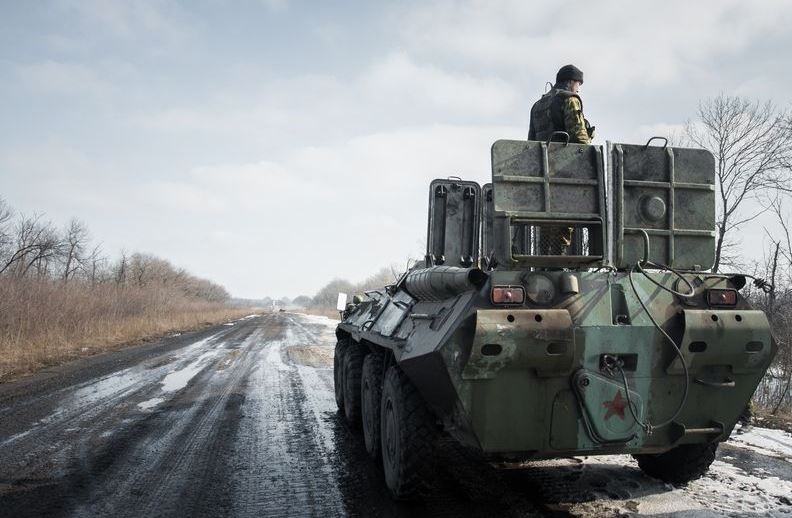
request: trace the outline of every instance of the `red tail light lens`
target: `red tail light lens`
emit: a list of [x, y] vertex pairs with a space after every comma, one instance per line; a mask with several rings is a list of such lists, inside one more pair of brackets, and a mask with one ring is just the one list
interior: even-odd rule
[[737, 302], [737, 291], [730, 289], [710, 289], [708, 292], [708, 302], [710, 306], [735, 306]]
[[523, 286], [496, 286], [492, 288], [491, 295], [491, 300], [493, 304], [522, 304], [525, 299], [525, 292]]

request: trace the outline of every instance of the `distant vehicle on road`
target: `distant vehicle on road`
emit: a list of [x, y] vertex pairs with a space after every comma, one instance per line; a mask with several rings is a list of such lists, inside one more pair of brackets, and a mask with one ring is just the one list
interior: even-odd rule
[[431, 475], [433, 443], [442, 432], [495, 460], [520, 460], [581, 455], [632, 454], [644, 472], [668, 482], [682, 483], [702, 476], [714, 459], [718, 443], [726, 440], [777, 350], [765, 314], [752, 308], [740, 293], [749, 275], [708, 272], [714, 261], [715, 223], [714, 158], [706, 150], [612, 143], [602, 146], [547, 142], [498, 140], [492, 147], [492, 183], [483, 186], [456, 178], [434, 180], [430, 185], [426, 260], [404, 274], [394, 285], [371, 291], [348, 306], [338, 327], [334, 371], [336, 402], [352, 428], [360, 428], [370, 456], [381, 459], [388, 488], [396, 499], [418, 496]]

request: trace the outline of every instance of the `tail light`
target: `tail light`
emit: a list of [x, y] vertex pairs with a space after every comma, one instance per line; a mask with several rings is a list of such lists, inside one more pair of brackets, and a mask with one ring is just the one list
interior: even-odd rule
[[732, 289], [710, 289], [707, 294], [709, 306], [735, 306], [737, 302], [737, 291]]
[[500, 304], [504, 305], [517, 304], [522, 304], [525, 299], [525, 292], [523, 286], [493, 286], [491, 293], [491, 300], [493, 304]]

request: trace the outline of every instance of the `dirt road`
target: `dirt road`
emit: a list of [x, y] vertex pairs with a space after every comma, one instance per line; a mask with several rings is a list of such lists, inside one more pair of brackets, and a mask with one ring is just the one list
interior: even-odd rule
[[693, 513], [707, 516], [792, 513], [788, 496], [792, 487], [792, 460], [785, 455], [785, 435], [746, 433], [743, 440], [724, 445], [710, 476], [685, 488], [673, 488], [643, 475], [628, 457], [573, 459], [533, 464], [519, 469], [497, 469], [446, 443], [439, 448], [438, 486], [424, 503], [408, 505], [394, 504], [387, 495], [379, 469], [366, 457], [361, 438], [348, 430], [335, 408], [332, 387], [332, 322], [289, 312], [247, 318], [230, 324], [76, 362], [17, 383], [0, 386], [0, 516], [522, 516], [534, 514], [613, 515], [620, 514]]

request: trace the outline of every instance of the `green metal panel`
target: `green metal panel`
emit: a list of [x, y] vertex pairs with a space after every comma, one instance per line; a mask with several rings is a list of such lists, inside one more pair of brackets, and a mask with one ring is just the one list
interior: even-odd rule
[[[494, 207], [493, 211], [496, 252], [499, 264], [533, 266], [597, 266], [605, 263], [606, 224], [605, 183], [603, 152], [600, 146], [522, 141], [500, 140], [494, 143], [491, 150]], [[533, 250], [529, 252], [515, 251], [512, 241], [514, 228], [519, 226], [540, 229], [545, 236], [564, 228], [574, 228], [578, 238], [585, 234], [587, 251], [574, 253], [563, 253]]]
[[570, 372], [574, 355], [574, 347], [572, 331], [572, 321], [568, 311], [563, 309], [536, 310], [516, 309], [509, 311], [479, 309], [476, 314], [476, 329], [470, 356], [462, 375], [463, 379], [490, 379], [496, 377], [497, 373], [506, 367], [535, 369], [540, 377], [563, 375]]
[[715, 172], [714, 157], [707, 150], [618, 144], [609, 144], [609, 173], [613, 183], [614, 253], [613, 264], [618, 268], [627, 268], [643, 258], [644, 242], [641, 231], [645, 231], [650, 236], [650, 261], [683, 269], [709, 269], [714, 262], [715, 242]]
[[[642, 397], [636, 392], [629, 389], [629, 397], [621, 381], [606, 377], [586, 369], [580, 369], [573, 378], [573, 385], [577, 394], [589, 435], [596, 441], [600, 443], [626, 443], [637, 436], [638, 425], [633, 416], [633, 411], [642, 421], [644, 407]], [[632, 404], [632, 413], [628, 405]]]
[[452, 179], [435, 179], [430, 185], [426, 257], [427, 266], [438, 265], [468, 267], [478, 265], [480, 223], [481, 211], [481, 188], [477, 182]]
[[[769, 324], [764, 312], [756, 310], [698, 310], [684, 309], [685, 330], [681, 345], [681, 349], [691, 374], [699, 375], [698, 379], [705, 383], [723, 383], [725, 378], [710, 379], [714, 373], [708, 372], [708, 367], [719, 366], [729, 366], [728, 375], [763, 371], [769, 363], [774, 353]], [[668, 368], [669, 374], [679, 374], [683, 372], [680, 360], [676, 359]]]
[[495, 214], [517, 216], [527, 218], [568, 219], [604, 219], [604, 171], [602, 165], [602, 148], [598, 146], [553, 143], [499, 140], [492, 145], [492, 163], [495, 209]]
[[494, 240], [493, 215], [494, 210], [493, 187], [491, 183], [486, 183], [482, 188], [482, 199], [481, 208], [482, 212], [481, 221], [481, 257], [489, 258], [495, 249]]

